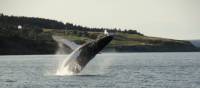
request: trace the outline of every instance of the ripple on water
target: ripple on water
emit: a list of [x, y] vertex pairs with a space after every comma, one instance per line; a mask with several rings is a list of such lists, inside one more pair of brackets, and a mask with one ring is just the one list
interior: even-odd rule
[[10, 79], [6, 79], [5, 82], [10, 82], [8, 83], [13, 82], [17, 82], [17, 80]]

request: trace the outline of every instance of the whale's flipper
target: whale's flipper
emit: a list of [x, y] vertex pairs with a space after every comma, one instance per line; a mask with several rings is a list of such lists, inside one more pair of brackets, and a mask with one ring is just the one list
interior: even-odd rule
[[61, 44], [63, 44], [68, 47], [70, 47], [68, 48], [72, 50], [70, 51], [73, 51], [79, 47], [81, 46], [69, 40], [63, 38], [59, 36], [53, 35], [52, 38], [57, 42]]
[[86, 65], [92, 58], [96, 56], [96, 54], [97, 54], [108, 44], [110, 43], [113, 38], [113, 36], [111, 35], [106, 35], [93, 41], [88, 42], [84, 44], [78, 48], [73, 51], [69, 56], [67, 61], [63, 63], [62, 67], [61, 68], [63, 69], [59, 69], [59, 70], [62, 75], [62, 71], [67, 72], [63, 70], [67, 70], [73, 73], [79, 73]]

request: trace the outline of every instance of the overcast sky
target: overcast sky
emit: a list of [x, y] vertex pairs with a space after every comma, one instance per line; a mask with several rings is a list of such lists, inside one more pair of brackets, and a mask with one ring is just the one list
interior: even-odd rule
[[200, 39], [200, 0], [0, 0], [0, 13], [3, 13], [7, 15], [28, 16], [33, 17], [37, 17], [48, 18], [57, 20], [65, 22], [69, 22], [85, 26], [92, 27], [121, 28], [134, 29], [146, 35], [151, 36], [178, 39], [184, 40], [189, 39]]

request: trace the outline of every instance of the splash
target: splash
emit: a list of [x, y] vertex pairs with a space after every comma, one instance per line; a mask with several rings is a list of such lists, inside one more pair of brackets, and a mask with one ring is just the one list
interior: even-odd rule
[[104, 53], [97, 55], [95, 59], [89, 63], [86, 67], [79, 75], [89, 75], [87, 74], [92, 75], [102, 75], [109, 74], [111, 71], [110, 67], [111, 67], [114, 61], [113, 56], [111, 54], [107, 53]]
[[[62, 75], [60, 76], [65, 75], [74, 75], [75, 73], [71, 70], [75, 70], [80, 71], [82, 69], [81, 66], [77, 65], [79, 64], [74, 63], [70, 63], [70, 64], [74, 64], [69, 66], [70, 65], [66, 63], [68, 62], [69, 58], [73, 58], [74, 59], [78, 57], [81, 51], [79, 46], [79, 48], [78, 48], [71, 53], [65, 60], [64, 58], [64, 62], [63, 60], [59, 67], [56, 73], [56, 75]], [[71, 69], [74, 68], [76, 69]]]
[[56, 75], [62, 76], [67, 75], [74, 75], [74, 73], [73, 72], [69, 70], [69, 66], [67, 66], [65, 67], [59, 68], [56, 73]]
[[[67, 54], [66, 53], [68, 52], [65, 50], [65, 46], [62, 44], [67, 44], [72, 46], [69, 47], [73, 49], [78, 45], [76, 45], [70, 41], [67, 40], [59, 36], [57, 36], [53, 35], [52, 38], [56, 41], [58, 45], [58, 49], [56, 50], [55, 55]], [[65, 75], [73, 75], [74, 73], [73, 72], [69, 70], [69, 66], [67, 65], [66, 67], [66, 64], [71, 56], [72, 56], [72, 52], [71, 54], [66, 57], [68, 58], [63, 59], [65, 60], [58, 58], [56, 59], [60, 59], [57, 70], [55, 70], [57, 71], [53, 74], [62, 76]]]

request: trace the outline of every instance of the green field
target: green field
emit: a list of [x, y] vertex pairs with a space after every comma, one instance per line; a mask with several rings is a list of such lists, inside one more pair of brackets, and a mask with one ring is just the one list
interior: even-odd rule
[[[153, 45], [160, 45], [164, 43], [183, 43], [184, 45], [185, 41], [169, 39], [153, 37], [143, 36], [145, 35], [134, 34], [122, 33], [116, 32], [118, 33], [114, 33], [115, 37], [113, 41], [108, 45], [108, 47], [121, 46], [136, 46]], [[75, 34], [70, 34], [71, 31], [66, 31], [54, 29], [43, 29], [44, 32], [49, 32], [53, 34], [53, 35], [57, 35], [67, 39], [75, 42], [79, 44], [82, 44], [88, 41], [93, 40], [93, 39], [87, 36], [82, 36]], [[103, 34], [103, 32], [88, 32], [88, 35], [91, 35], [98, 36]]]

